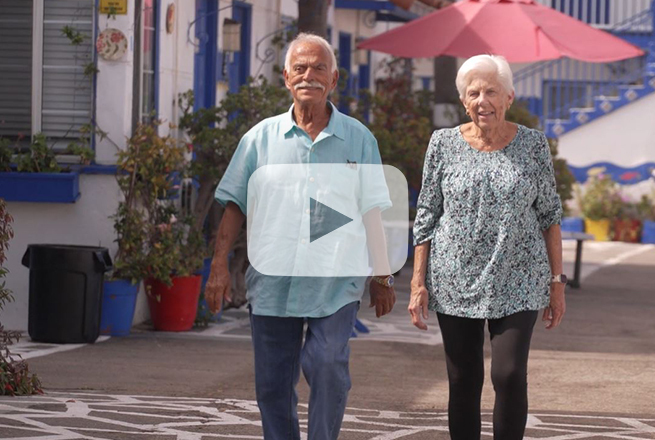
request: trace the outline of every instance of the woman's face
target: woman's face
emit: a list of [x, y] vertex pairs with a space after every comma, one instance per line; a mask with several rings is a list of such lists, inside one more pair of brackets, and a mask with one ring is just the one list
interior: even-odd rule
[[482, 74], [477, 76], [473, 77], [466, 89], [462, 102], [474, 124], [484, 130], [496, 128], [505, 120], [505, 113], [511, 104], [514, 98], [514, 92], [508, 93], [499, 82], [495, 74]]

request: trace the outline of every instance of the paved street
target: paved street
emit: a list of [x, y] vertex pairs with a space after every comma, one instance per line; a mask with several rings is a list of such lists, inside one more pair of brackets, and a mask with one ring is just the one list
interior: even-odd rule
[[[261, 439], [259, 417], [254, 400], [252, 362], [247, 315], [239, 310], [226, 312], [224, 320], [205, 329], [179, 334], [150, 332], [145, 325], [126, 338], [107, 338], [91, 345], [70, 346], [24, 343], [20, 348], [46, 386], [46, 396], [0, 398], [0, 439], [206, 439], [214, 438]], [[568, 291], [568, 311], [563, 325], [555, 331], [546, 331], [541, 321], [537, 325], [530, 358], [530, 414], [526, 439], [655, 439], [655, 247], [617, 243], [589, 243], [585, 245], [582, 289]], [[398, 304], [391, 316], [378, 320], [364, 302], [359, 319], [369, 327], [370, 334], [360, 332], [352, 340], [352, 389], [341, 439], [447, 439], [447, 381], [436, 318], [431, 315], [429, 332], [421, 332], [410, 325], [406, 313], [410, 269], [404, 269], [398, 280]], [[491, 438], [492, 387], [488, 380], [483, 395], [485, 438]], [[302, 379], [299, 387], [302, 427], [306, 427], [307, 388]], [[566, 273], [572, 273], [574, 243], [565, 242]]]

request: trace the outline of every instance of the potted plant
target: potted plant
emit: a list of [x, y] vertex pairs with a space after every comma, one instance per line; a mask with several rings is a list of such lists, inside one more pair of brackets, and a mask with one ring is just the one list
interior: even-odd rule
[[585, 220], [585, 228], [586, 232], [595, 236], [596, 241], [608, 241], [610, 237], [610, 229], [612, 222], [620, 214], [621, 208], [623, 203], [619, 192], [618, 185], [613, 181], [609, 175], [600, 175], [591, 178], [588, 182], [584, 193], [580, 198], [580, 208]]
[[613, 240], [618, 241], [634, 243], [638, 243], [640, 240], [642, 221], [639, 215], [637, 204], [625, 198], [622, 198], [622, 205], [618, 216], [612, 223], [611, 227]]
[[126, 197], [115, 217], [119, 239], [119, 252], [117, 256], [117, 272], [134, 280], [143, 278], [153, 324], [156, 330], [178, 331], [189, 330], [193, 324], [200, 290], [200, 271], [206, 250], [201, 232], [193, 228], [193, 217], [182, 215], [176, 203], [179, 195], [179, 181], [187, 175], [186, 146], [173, 137], [158, 135], [159, 122], [147, 125], [140, 125], [128, 142], [126, 149], [118, 153], [119, 170], [122, 174], [119, 178], [119, 183]]
[[193, 216], [180, 217], [174, 206], [160, 206], [154, 222], [150, 227], [147, 261], [148, 276], [145, 280], [146, 290], [152, 321], [156, 330], [173, 331], [182, 331], [189, 330], [195, 321], [201, 286], [202, 277], [200, 273], [207, 250], [203, 235], [193, 228]]
[[639, 217], [642, 221], [641, 243], [655, 243], [655, 195], [653, 196], [642, 195], [641, 199], [636, 205], [637, 212]]
[[143, 207], [139, 205], [139, 197], [145, 186], [139, 174], [141, 170], [139, 161], [140, 143], [146, 141], [138, 129], [136, 133], [129, 141], [127, 150], [119, 152], [117, 164], [117, 182], [123, 196], [112, 218], [116, 235], [117, 251], [114, 257], [113, 271], [107, 276], [104, 283], [101, 322], [101, 334], [116, 336], [125, 336], [129, 334], [133, 320], [140, 283], [147, 274], [146, 268], [148, 223]]

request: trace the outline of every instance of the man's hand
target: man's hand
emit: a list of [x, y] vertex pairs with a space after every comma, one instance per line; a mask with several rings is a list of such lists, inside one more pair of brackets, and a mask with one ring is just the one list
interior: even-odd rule
[[372, 280], [369, 282], [369, 292], [371, 300], [369, 307], [375, 307], [376, 315], [378, 318], [391, 312], [396, 300], [395, 292], [393, 287], [387, 287]]
[[411, 316], [411, 320], [413, 325], [422, 330], [427, 330], [428, 328], [427, 324], [423, 320], [428, 320], [428, 291], [424, 284], [425, 283], [416, 283], [412, 280], [411, 287], [411, 295], [408, 310]]
[[205, 287], [205, 298], [210, 311], [214, 314], [220, 311], [224, 300], [229, 302], [231, 299], [231, 279], [227, 265], [227, 262], [223, 264], [212, 264], [211, 271]]
[[562, 283], [552, 283], [550, 289], [550, 305], [544, 309], [542, 321], [549, 321], [549, 323], [546, 327], [546, 329], [555, 329], [561, 322], [566, 309], [565, 292], [565, 285]]

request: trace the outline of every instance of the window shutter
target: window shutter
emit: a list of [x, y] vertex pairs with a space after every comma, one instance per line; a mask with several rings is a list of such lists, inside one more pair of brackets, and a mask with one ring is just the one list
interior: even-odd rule
[[[56, 0], [58, 1], [44, 1], [43, 58], [42, 131], [47, 137], [55, 139], [72, 139], [80, 137], [79, 129], [82, 125], [90, 123], [93, 110], [92, 91], [92, 77], [84, 74], [85, 66], [93, 60], [93, 0]], [[61, 31], [67, 25], [83, 35], [84, 39], [80, 45], [74, 45]], [[65, 147], [68, 142], [64, 141], [57, 147]]]
[[29, 139], [31, 132], [31, 106], [32, 56], [32, 1], [0, 0], [0, 137], [8, 137], [13, 138], [22, 135]]

